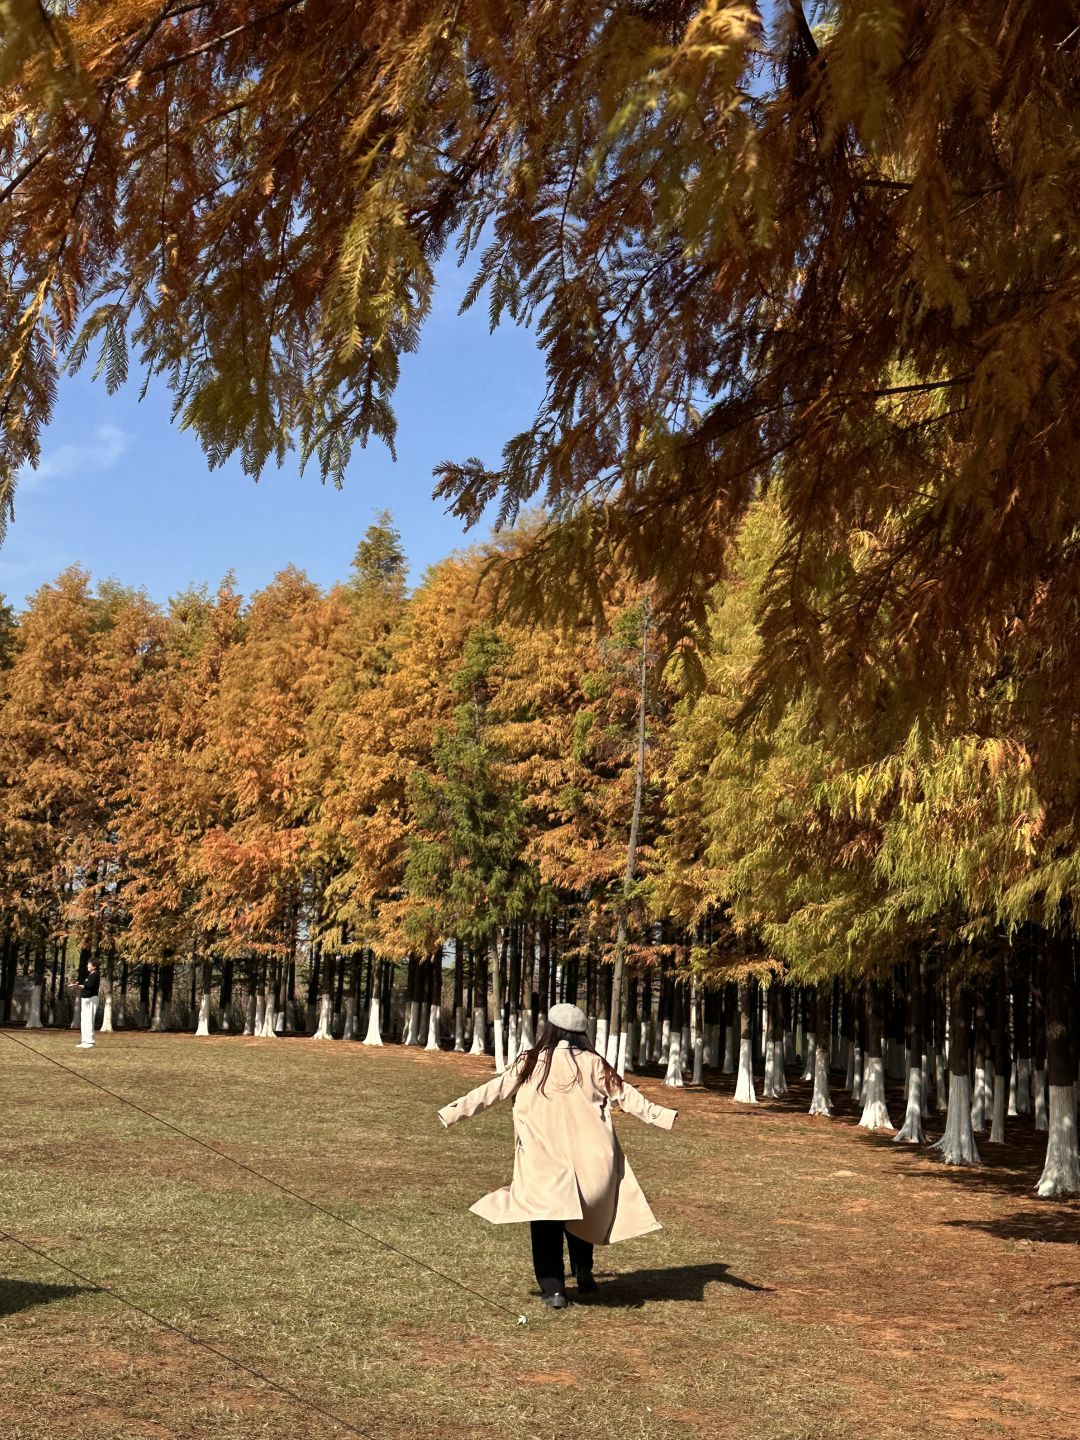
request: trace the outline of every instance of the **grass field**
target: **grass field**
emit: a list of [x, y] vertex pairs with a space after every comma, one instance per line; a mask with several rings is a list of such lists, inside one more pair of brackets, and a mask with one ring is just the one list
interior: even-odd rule
[[[490, 1227], [466, 1212], [475, 1197], [509, 1178], [511, 1117], [506, 1106], [444, 1132], [433, 1110], [489, 1074], [491, 1065], [466, 1057], [295, 1040], [255, 1041], [127, 1034], [105, 1037], [93, 1055], [74, 1051], [71, 1033], [35, 1032], [31, 1043], [530, 1318], [525, 1326], [0, 1038], [0, 1226], [332, 1411], [377, 1440], [450, 1435], [498, 1440], [690, 1437], [751, 1440], [882, 1440], [980, 1435], [1072, 1440], [1080, 1431], [1080, 1205], [1037, 1202], [1031, 1194], [1043, 1141], [1018, 1127], [984, 1173], [956, 1172], [856, 1130], [852, 1114], [811, 1121], [804, 1086], [783, 1103], [736, 1108], [727, 1089], [679, 1094], [680, 1121], [670, 1135], [621, 1119], [623, 1142], [664, 1231], [596, 1254], [601, 1296], [552, 1315], [535, 1298], [525, 1227]], [[13, 1245], [0, 1242], [0, 1434], [13, 1440], [325, 1438], [349, 1433]], [[646, 1078], [640, 1088], [666, 1102], [673, 1093]]]

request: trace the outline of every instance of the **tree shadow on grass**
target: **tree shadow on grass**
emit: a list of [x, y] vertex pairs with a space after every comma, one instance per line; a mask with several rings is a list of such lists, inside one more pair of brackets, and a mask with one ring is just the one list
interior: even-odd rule
[[706, 1285], [716, 1283], [751, 1292], [771, 1293], [769, 1287], [756, 1285], [730, 1272], [726, 1263], [709, 1264], [634, 1271], [616, 1275], [601, 1281], [599, 1292], [587, 1297], [588, 1303], [627, 1308], [641, 1308], [646, 1302], [663, 1300], [703, 1302]]
[[13, 1315], [36, 1306], [70, 1298], [82, 1293], [96, 1293], [93, 1286], [51, 1284], [0, 1277], [0, 1318]]
[[977, 1230], [999, 1239], [1027, 1241], [1045, 1243], [1080, 1244], [1080, 1210], [1043, 1209], [1020, 1211], [1007, 1216], [987, 1218], [957, 1218], [943, 1222], [947, 1227]]

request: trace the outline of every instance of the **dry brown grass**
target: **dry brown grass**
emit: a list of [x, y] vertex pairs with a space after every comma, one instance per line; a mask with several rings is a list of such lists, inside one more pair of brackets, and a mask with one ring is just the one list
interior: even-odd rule
[[[505, 1108], [444, 1133], [433, 1110], [490, 1072], [477, 1059], [352, 1045], [116, 1034], [86, 1056], [66, 1031], [26, 1039], [406, 1250], [530, 1315], [525, 1327], [0, 1039], [0, 1225], [335, 1411], [379, 1440], [448, 1435], [499, 1440], [695, 1437], [748, 1440], [937, 1440], [972, 1435], [1067, 1440], [1080, 1433], [1077, 1326], [1080, 1297], [1080, 1206], [1036, 1201], [1031, 1192], [1044, 1142], [1018, 1120], [984, 1172], [957, 1172], [855, 1129], [851, 1114], [811, 1121], [803, 1086], [785, 1103], [736, 1108], [726, 1088], [679, 1093], [680, 1122], [670, 1136], [622, 1120], [623, 1140], [665, 1230], [598, 1255], [601, 1296], [554, 1316], [536, 1303], [523, 1228], [485, 1226], [466, 1206], [509, 1174], [510, 1114]], [[323, 1438], [346, 1433], [95, 1291], [73, 1288], [46, 1263], [5, 1244], [0, 1279], [0, 1434], [13, 1440]], [[641, 1087], [658, 1098], [672, 1096], [649, 1078]]]

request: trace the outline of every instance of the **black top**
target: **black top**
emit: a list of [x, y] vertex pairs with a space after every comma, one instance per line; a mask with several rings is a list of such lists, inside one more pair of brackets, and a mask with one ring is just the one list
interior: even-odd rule
[[88, 972], [82, 983], [82, 994], [83, 998], [90, 998], [95, 997], [99, 994], [100, 978], [100, 970], [87, 971]]

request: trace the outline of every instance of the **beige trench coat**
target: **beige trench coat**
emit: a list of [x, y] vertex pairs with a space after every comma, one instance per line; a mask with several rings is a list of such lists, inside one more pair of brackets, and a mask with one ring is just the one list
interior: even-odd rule
[[487, 1195], [470, 1207], [472, 1212], [495, 1224], [543, 1220], [563, 1220], [569, 1232], [590, 1243], [606, 1245], [661, 1229], [621, 1149], [610, 1117], [613, 1104], [646, 1122], [670, 1131], [678, 1112], [653, 1104], [626, 1082], [614, 1097], [607, 1094], [600, 1058], [563, 1041], [554, 1049], [543, 1094], [533, 1078], [518, 1090], [518, 1064], [437, 1112], [445, 1126], [480, 1112], [500, 1100], [514, 1096], [515, 1158], [512, 1184]]

